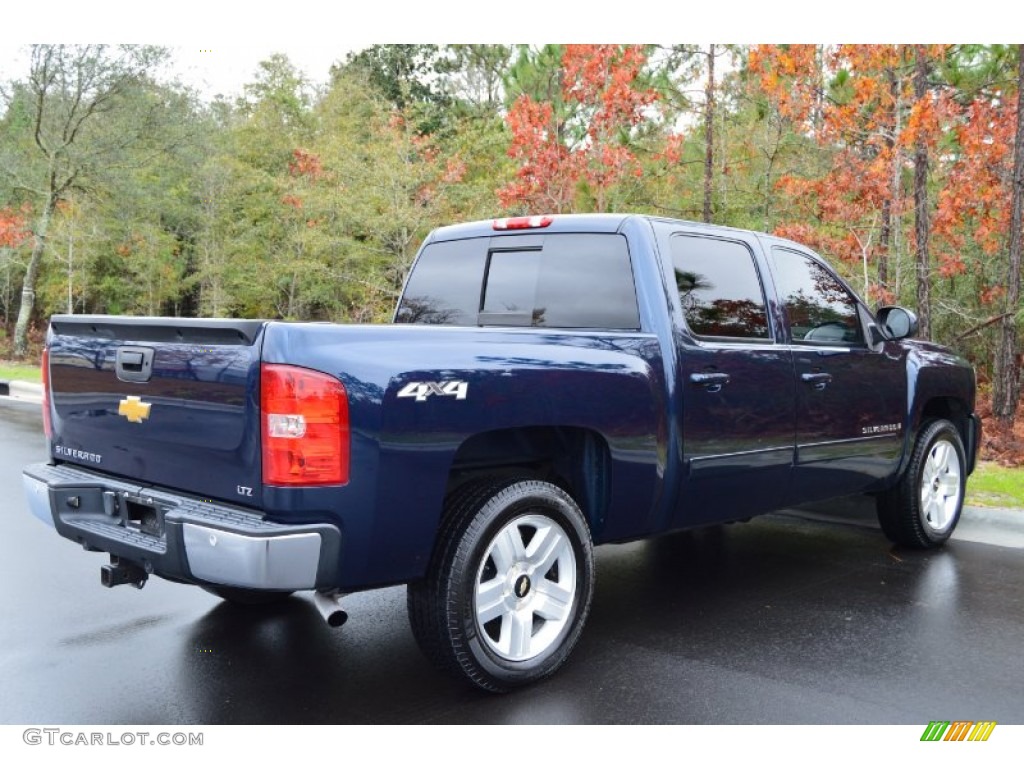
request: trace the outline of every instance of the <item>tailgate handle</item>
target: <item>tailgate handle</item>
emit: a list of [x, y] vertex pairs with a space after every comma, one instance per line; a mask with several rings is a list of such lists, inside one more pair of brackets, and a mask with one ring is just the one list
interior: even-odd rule
[[141, 352], [124, 352], [120, 358], [120, 362], [123, 369], [133, 371], [141, 371], [143, 363], [143, 356]]
[[117, 349], [116, 360], [116, 377], [122, 381], [139, 383], [149, 381], [152, 375], [152, 368], [154, 352], [153, 348], [121, 346]]

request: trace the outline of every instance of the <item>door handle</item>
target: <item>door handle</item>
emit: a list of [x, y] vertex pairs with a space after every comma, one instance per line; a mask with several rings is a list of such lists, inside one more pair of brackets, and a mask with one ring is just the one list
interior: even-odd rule
[[816, 390], [824, 390], [827, 385], [832, 382], [832, 375], [827, 373], [804, 373], [800, 375], [802, 381], [813, 384]]
[[692, 373], [689, 378], [691, 382], [704, 387], [709, 392], [716, 392], [721, 391], [723, 385], [727, 384], [730, 380], [730, 375], [725, 373]]

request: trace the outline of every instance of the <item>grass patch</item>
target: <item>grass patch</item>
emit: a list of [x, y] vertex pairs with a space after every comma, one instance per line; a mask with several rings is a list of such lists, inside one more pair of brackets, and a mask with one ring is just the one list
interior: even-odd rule
[[974, 473], [969, 477], [965, 504], [976, 506], [999, 507], [1024, 509], [1024, 467], [1012, 468], [1004, 467], [993, 462], [979, 462]]
[[38, 383], [41, 382], [41, 370], [38, 365], [9, 362], [0, 362], [0, 380], [18, 380], [34, 382]]

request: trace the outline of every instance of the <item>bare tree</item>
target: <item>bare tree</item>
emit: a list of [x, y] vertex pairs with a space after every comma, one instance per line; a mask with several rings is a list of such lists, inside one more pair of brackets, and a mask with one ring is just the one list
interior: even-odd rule
[[32, 228], [33, 244], [23, 281], [19, 311], [15, 327], [14, 354], [20, 358], [27, 354], [27, 332], [35, 302], [35, 290], [49, 226], [59, 204], [74, 190], [86, 191], [90, 175], [105, 164], [118, 162], [118, 156], [143, 135], [141, 124], [128, 131], [124, 122], [115, 129], [101, 130], [108, 117], [125, 108], [127, 92], [167, 55], [161, 48], [133, 46], [71, 45], [37, 45], [32, 47], [28, 81], [13, 83], [0, 94], [9, 108], [24, 114], [25, 144], [5, 153], [0, 171], [9, 177], [14, 188], [37, 201], [37, 214]]

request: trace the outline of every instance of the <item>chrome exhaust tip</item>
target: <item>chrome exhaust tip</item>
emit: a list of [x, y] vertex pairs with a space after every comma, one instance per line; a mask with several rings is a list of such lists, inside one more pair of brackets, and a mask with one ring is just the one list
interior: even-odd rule
[[348, 619], [348, 614], [341, 608], [340, 600], [343, 595], [336, 590], [326, 592], [316, 591], [313, 594], [313, 600], [314, 604], [328, 625], [333, 628], [338, 628], [344, 625]]

